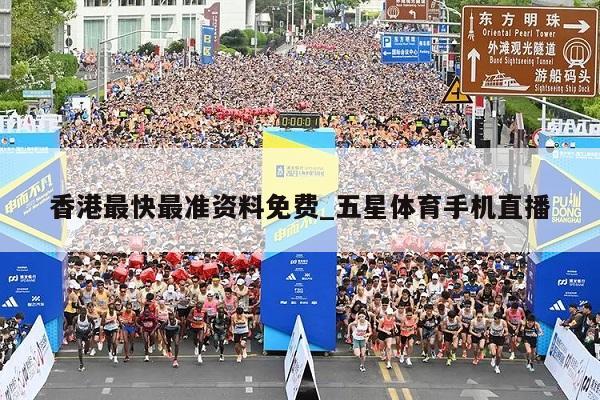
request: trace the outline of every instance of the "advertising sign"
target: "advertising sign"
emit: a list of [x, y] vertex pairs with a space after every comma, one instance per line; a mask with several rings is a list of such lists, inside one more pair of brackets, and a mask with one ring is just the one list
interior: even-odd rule
[[381, 34], [381, 61], [385, 64], [408, 63], [424, 63], [431, 62], [432, 52], [432, 41], [431, 37], [427, 37], [393, 34]]
[[220, 45], [220, 37], [221, 33], [220, 26], [220, 2], [215, 2], [209, 7], [204, 9], [204, 15], [203, 13], [204, 18], [208, 20], [211, 27], [215, 28], [214, 41], [214, 46], [217, 50]]
[[[558, 383], [568, 400], [585, 399], [592, 379], [597, 383], [600, 377], [599, 371], [600, 361], [596, 360], [579, 341], [573, 333], [559, 324], [562, 322], [559, 318], [554, 325], [554, 330], [544, 364]], [[582, 387], [585, 388], [582, 395]]]
[[54, 355], [50, 346], [49, 340], [41, 317], [37, 317], [29, 333], [13, 354], [0, 373], [0, 400], [33, 400], [44, 385], [51, 371], [54, 361]]
[[386, 20], [426, 20], [428, 13], [428, 0], [386, 0]]
[[461, 62], [463, 92], [469, 94], [524, 96], [549, 96], [594, 97], [597, 91], [597, 56], [598, 10], [590, 8], [487, 6], [465, 6], [462, 11]]
[[300, 193], [314, 193], [318, 198], [316, 213], [319, 218], [295, 218], [294, 210], [290, 210], [291, 218], [274, 221], [263, 221], [265, 234], [265, 250], [261, 270], [261, 319], [264, 324], [264, 350], [284, 351], [288, 349], [298, 314], [302, 319], [311, 351], [331, 351], [335, 349], [335, 295], [337, 232], [333, 217], [335, 210], [335, 193], [338, 183], [338, 163], [334, 140], [335, 134], [331, 128], [320, 128], [310, 131], [302, 129], [284, 129], [272, 127], [263, 131], [263, 200], [275, 193], [291, 198]]
[[201, 31], [201, 58], [202, 64], [214, 64], [214, 56], [215, 34], [215, 28], [210, 26], [202, 26]]

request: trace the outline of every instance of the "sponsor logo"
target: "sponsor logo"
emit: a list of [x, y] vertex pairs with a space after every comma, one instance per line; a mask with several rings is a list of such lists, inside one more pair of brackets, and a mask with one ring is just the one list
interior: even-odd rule
[[562, 279], [558, 279], [557, 282], [557, 286], [563, 286], [580, 287], [584, 287], [586, 282], [586, 280], [585, 279], [577, 278], [564, 278]]
[[552, 196], [552, 222], [557, 223], [578, 224], [582, 222], [581, 201], [581, 191], [575, 192], [571, 190], [568, 196]]
[[296, 277], [294, 273], [290, 273], [286, 278], [287, 281], [296, 281]]
[[283, 165], [276, 165], [276, 177], [277, 177], [281, 178], [285, 176], [285, 166]]
[[14, 298], [14, 297], [11, 296], [3, 303], [1, 307], [4, 308], [14, 308], [19, 307], [18, 304]]
[[35, 274], [16, 274], [8, 276], [8, 283], [35, 283], [37, 280], [37, 275]]
[[562, 301], [563, 300], [559, 300], [553, 304], [549, 309], [551, 311], [566, 311], [566, 309]]
[[42, 301], [42, 297], [39, 295], [32, 295], [31, 298], [30, 302], [27, 303], [27, 306], [30, 307], [44, 307], [44, 302]]

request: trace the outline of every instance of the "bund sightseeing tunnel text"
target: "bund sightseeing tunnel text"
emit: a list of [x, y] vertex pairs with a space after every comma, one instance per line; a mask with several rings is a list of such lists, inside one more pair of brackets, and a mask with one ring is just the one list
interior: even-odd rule
[[67, 194], [54, 195], [50, 202], [54, 219], [84, 218], [89, 220], [106, 219], [191, 219], [214, 218], [247, 219], [251, 218], [272, 220], [310, 218], [324, 220], [348, 218], [360, 218], [369, 220], [388, 219], [408, 219], [415, 216], [424, 219], [439, 219], [441, 212], [455, 220], [467, 215], [475, 219], [548, 219], [550, 206], [548, 194], [523, 196], [514, 194], [490, 195], [468, 195], [463, 194], [442, 196], [428, 193], [418, 195], [400, 194], [387, 195], [379, 194], [337, 194], [337, 213], [333, 215], [325, 215], [324, 208], [319, 208], [319, 198], [315, 193], [296, 193], [290, 201], [286, 195], [274, 194], [264, 198], [257, 194], [239, 195], [221, 194], [215, 195], [193, 194], [188, 195], [170, 194], [160, 194], [156, 198], [146, 194], [135, 194], [130, 196], [123, 194], [107, 194], [88, 193], [75, 195]]

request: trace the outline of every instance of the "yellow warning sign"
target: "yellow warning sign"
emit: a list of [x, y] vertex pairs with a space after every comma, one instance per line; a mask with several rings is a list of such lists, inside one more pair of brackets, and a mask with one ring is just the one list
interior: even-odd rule
[[441, 103], [448, 104], [461, 104], [472, 103], [472, 99], [467, 95], [461, 92], [460, 87], [460, 80], [458, 76], [455, 77], [444, 97]]

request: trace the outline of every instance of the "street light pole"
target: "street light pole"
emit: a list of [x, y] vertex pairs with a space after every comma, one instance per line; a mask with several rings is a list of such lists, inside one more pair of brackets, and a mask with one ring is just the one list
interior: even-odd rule
[[291, 16], [291, 25], [292, 29], [291, 36], [291, 42], [292, 46], [294, 44], [295, 30], [295, 22], [294, 18], [295, 14], [295, 0], [292, 0], [291, 5], [292, 5]]
[[[100, 48], [100, 45], [103, 44], [106, 53], [107, 45], [108, 42], [132, 35], [140, 33], [147, 33], [172, 34], [177, 34], [176, 31], [148, 30], [136, 30], [131, 32], [106, 39], [100, 40], [98, 43], [98, 48]], [[104, 101], [106, 101], [108, 97], [107, 89], [108, 83], [108, 65], [107, 54], [105, 53], [104, 64], [104, 75], [103, 79], [104, 97]], [[98, 89], [98, 101], [99, 99], [99, 86]]]
[[303, 39], [304, 39], [306, 32], [306, 0], [303, 0], [303, 35]]

